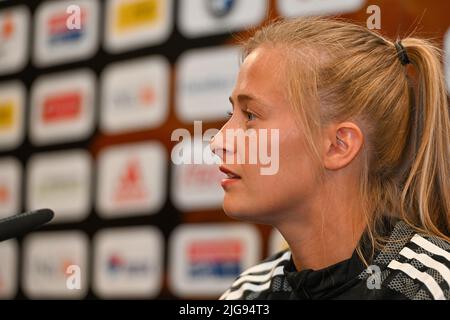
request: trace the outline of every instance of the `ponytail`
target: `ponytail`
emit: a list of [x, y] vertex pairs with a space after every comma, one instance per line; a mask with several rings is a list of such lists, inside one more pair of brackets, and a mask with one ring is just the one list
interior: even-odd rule
[[401, 194], [401, 216], [406, 222], [422, 231], [436, 235], [447, 240], [450, 238], [450, 120], [447, 91], [440, 61], [440, 51], [428, 41], [414, 38], [406, 38], [402, 43], [410, 62], [414, 67], [418, 81], [415, 85], [415, 95], [410, 98], [411, 115], [410, 126], [409, 153], [412, 157], [409, 170]]

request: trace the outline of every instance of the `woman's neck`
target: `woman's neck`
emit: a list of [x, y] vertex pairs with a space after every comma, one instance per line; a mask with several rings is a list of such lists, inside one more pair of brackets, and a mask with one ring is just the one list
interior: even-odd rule
[[319, 270], [347, 259], [351, 257], [357, 245], [366, 226], [363, 219], [362, 210], [356, 203], [344, 195], [340, 195], [338, 191], [329, 201], [319, 200], [311, 203], [307, 208], [303, 207], [301, 211], [294, 215], [297, 218], [284, 219], [275, 226], [283, 236], [288, 244], [292, 252], [293, 260], [297, 270], [308, 269]]

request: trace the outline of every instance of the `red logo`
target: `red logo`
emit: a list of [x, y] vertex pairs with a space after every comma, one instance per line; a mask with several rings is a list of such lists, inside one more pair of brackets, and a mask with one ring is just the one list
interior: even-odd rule
[[139, 93], [140, 97], [140, 101], [145, 105], [152, 105], [155, 101], [155, 92], [153, 88], [154, 87], [147, 86], [142, 88], [141, 88]]
[[139, 201], [144, 199], [148, 196], [148, 192], [144, 188], [140, 163], [138, 159], [131, 159], [127, 164], [124, 172], [121, 176], [119, 180], [119, 184], [114, 197], [115, 201], [118, 202]]
[[82, 106], [82, 98], [81, 93], [77, 92], [70, 92], [61, 94], [47, 97], [44, 101], [43, 106], [42, 119], [44, 123], [49, 123], [61, 121], [67, 121], [72, 120], [76, 118], [80, 115]]
[[240, 260], [242, 256], [243, 250], [242, 242], [238, 240], [232, 240], [220, 240], [198, 241], [192, 242], [189, 247], [188, 254], [191, 261], [208, 261], [212, 262], [217, 261], [235, 261]]
[[2, 39], [6, 41], [7, 40], [9, 40], [12, 36], [14, 32], [14, 22], [12, 17], [11, 14], [7, 14], [1, 26], [0, 27], [0, 34]]
[[6, 203], [9, 199], [9, 191], [7, 187], [5, 186], [0, 186], [0, 203]]

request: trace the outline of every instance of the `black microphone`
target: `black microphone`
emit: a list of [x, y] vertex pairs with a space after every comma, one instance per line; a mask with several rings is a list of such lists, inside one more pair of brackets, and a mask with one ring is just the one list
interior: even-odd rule
[[34, 230], [38, 228], [44, 224], [50, 221], [54, 216], [54, 212], [49, 209], [41, 209], [27, 212], [26, 212], [2, 219], [0, 221], [0, 241], [2, 241], [17, 237]]

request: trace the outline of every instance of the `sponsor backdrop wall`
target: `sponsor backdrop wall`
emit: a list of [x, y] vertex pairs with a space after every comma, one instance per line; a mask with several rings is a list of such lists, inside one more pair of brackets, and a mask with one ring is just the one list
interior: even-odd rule
[[[78, 0], [34, 1], [0, 0], [0, 218], [26, 210], [48, 207], [56, 211], [54, 222], [39, 231], [19, 239], [0, 243], [0, 297], [7, 299], [20, 298], [147, 298], [217, 298], [241, 271], [283, 247], [282, 237], [270, 228], [232, 221], [221, 212], [222, 189], [219, 182], [222, 176], [215, 166], [204, 164], [174, 165], [169, 155], [178, 142], [170, 140], [172, 131], [182, 127], [194, 133], [194, 120], [202, 120], [202, 130], [221, 127], [231, 106], [228, 101], [239, 67], [239, 51], [231, 34], [245, 35], [249, 29], [277, 16], [293, 17], [301, 15], [340, 14], [364, 22], [368, 19], [367, 6], [375, 4], [381, 8], [381, 28], [392, 37], [407, 34], [416, 19], [420, 20], [420, 33], [450, 45], [449, 34], [450, 2], [438, 0], [377, 1], [349, 0], [268, 1], [264, 0]], [[67, 29], [67, 9], [74, 5], [71, 10], [79, 10], [81, 29]], [[68, 290], [66, 280], [76, 265], [81, 273], [80, 289]], [[204, 144], [200, 136], [195, 138], [195, 143]]]

